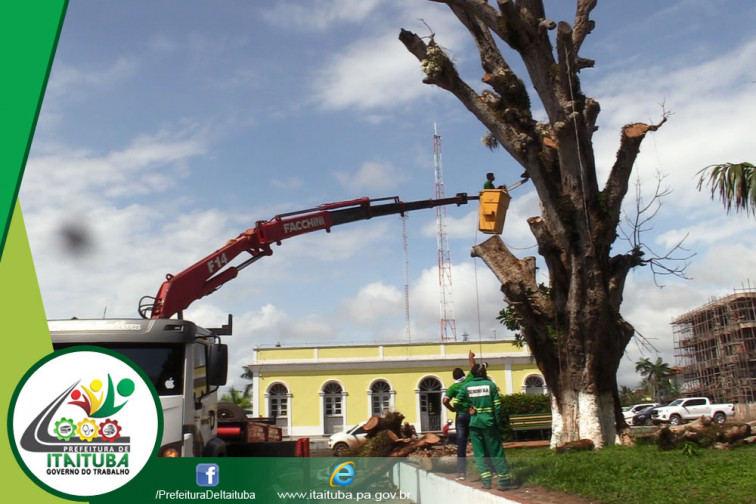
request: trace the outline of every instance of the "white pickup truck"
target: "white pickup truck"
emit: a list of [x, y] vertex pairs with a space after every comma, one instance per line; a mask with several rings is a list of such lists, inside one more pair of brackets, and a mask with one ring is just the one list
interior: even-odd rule
[[693, 397], [689, 398], [680, 398], [673, 401], [665, 406], [656, 408], [652, 414], [652, 421], [655, 423], [669, 423], [674, 425], [678, 425], [690, 421], [695, 420], [703, 416], [711, 417], [714, 422], [721, 424], [725, 422], [728, 416], [734, 416], [734, 404], [712, 404], [708, 398], [704, 397]]

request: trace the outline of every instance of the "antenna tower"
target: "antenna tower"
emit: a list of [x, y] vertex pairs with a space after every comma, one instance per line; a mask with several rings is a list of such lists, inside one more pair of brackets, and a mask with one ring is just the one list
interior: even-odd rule
[[[456, 341], [456, 324], [453, 312], [451, 267], [446, 228], [446, 211], [444, 206], [437, 206], [436, 210], [438, 233], [438, 263], [440, 294], [440, 332], [442, 341]], [[434, 134], [433, 138], [434, 154], [435, 188], [435, 199], [444, 199], [444, 187], [441, 154], [441, 138], [438, 133], [434, 122]]]

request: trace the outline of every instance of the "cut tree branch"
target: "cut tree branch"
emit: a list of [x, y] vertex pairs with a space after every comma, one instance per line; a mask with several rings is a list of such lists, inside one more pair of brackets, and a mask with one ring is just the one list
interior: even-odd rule
[[542, 296], [538, 294], [538, 288], [535, 278], [535, 263], [534, 258], [519, 259], [510, 252], [504, 244], [500, 237], [496, 235], [481, 243], [474, 246], [471, 253], [472, 257], [480, 257], [494, 273], [501, 284], [501, 289], [509, 302], [522, 304], [527, 311], [518, 310], [518, 314], [523, 315], [530, 311], [529, 316], [534, 320], [550, 322], [553, 318], [553, 305]]
[[499, 98], [490, 93], [480, 96], [465, 82], [460, 77], [453, 64], [443, 51], [433, 39], [427, 44], [415, 33], [402, 29], [399, 38], [405, 46], [420, 62], [425, 74], [424, 83], [435, 85], [454, 94], [479, 121], [484, 124], [508, 153], [523, 166], [527, 166], [528, 158], [527, 149], [535, 144], [532, 138], [518, 129], [516, 124], [510, 124], [504, 121], [496, 107]]
[[[573, 37], [573, 44], [577, 55], [587, 35], [591, 33], [596, 23], [589, 19], [590, 14], [597, 4], [597, 0], [579, 0], [578, 2], [574, 24]], [[583, 60], [583, 67], [593, 67], [593, 60]]]
[[604, 190], [606, 206], [606, 220], [604, 224], [604, 232], [603, 241], [608, 244], [613, 242], [619, 222], [622, 202], [628, 191], [630, 174], [640, 149], [641, 144], [647, 132], [656, 131], [667, 121], [669, 114], [664, 111], [662, 120], [657, 124], [651, 125], [643, 123], [635, 123], [624, 126], [621, 131], [620, 146], [617, 153], [615, 163], [612, 168]]

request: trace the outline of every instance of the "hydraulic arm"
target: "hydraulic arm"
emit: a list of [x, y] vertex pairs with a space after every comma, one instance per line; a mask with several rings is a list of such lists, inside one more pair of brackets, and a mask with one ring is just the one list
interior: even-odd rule
[[[143, 318], [169, 318], [180, 313], [194, 301], [213, 292], [237, 276], [239, 271], [261, 258], [272, 254], [272, 243], [280, 245], [283, 240], [303, 234], [321, 230], [329, 231], [334, 226], [376, 217], [453, 204], [460, 205], [467, 204], [469, 200], [478, 200], [480, 196], [469, 196], [465, 193], [459, 193], [455, 197], [404, 202], [395, 197], [374, 199], [364, 198], [321, 205], [315, 208], [278, 215], [267, 221], [258, 221], [253, 228], [248, 229], [219, 249], [176, 275], [167, 275], [155, 298], [144, 296], [140, 302], [139, 311]], [[228, 265], [232, 260], [244, 252], [251, 256], [236, 266]]]

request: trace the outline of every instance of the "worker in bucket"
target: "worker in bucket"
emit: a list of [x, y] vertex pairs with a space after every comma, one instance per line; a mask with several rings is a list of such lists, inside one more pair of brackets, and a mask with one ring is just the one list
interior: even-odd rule
[[495, 189], [493, 182], [495, 179], [495, 177], [493, 173], [490, 172], [486, 174], [486, 180], [484, 183], [483, 188], [484, 190]]

